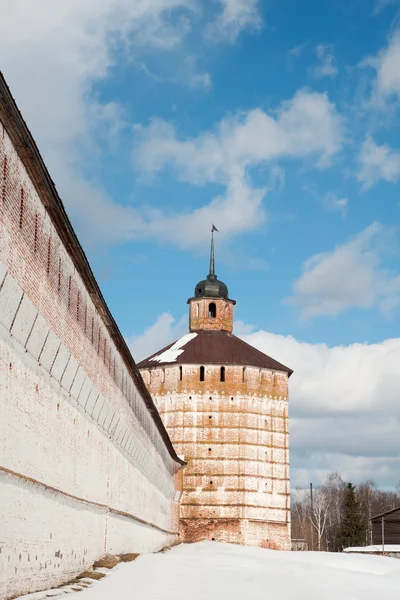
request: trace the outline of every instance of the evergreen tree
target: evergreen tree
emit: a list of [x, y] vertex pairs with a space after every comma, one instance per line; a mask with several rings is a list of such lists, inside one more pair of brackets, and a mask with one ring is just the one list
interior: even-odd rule
[[367, 524], [363, 516], [359, 500], [358, 500], [355, 487], [350, 481], [347, 485], [341, 529], [341, 536], [342, 546], [345, 547], [360, 546], [365, 545]]

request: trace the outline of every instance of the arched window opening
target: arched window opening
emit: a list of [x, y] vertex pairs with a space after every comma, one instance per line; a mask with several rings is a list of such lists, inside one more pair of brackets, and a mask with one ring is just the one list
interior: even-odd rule
[[183, 375], [183, 370], [181, 365], [179, 368], [179, 380], [182, 381]]
[[214, 318], [216, 317], [216, 304], [213, 302], [209, 304], [209, 317]]
[[199, 304], [196, 304], [196, 316], [198, 319], [199, 315]]
[[200, 381], [202, 381], [202, 383], [205, 379], [205, 368], [206, 367], [202, 366], [200, 368]]
[[225, 368], [223, 365], [220, 370], [220, 380], [221, 382], [225, 382]]

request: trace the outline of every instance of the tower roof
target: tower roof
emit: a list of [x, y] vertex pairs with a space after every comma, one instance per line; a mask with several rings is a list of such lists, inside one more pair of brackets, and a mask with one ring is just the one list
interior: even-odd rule
[[214, 240], [214, 232], [219, 230], [212, 224], [212, 230], [210, 256], [209, 274], [207, 275], [207, 279], [200, 281], [195, 288], [195, 297], [225, 298], [228, 298], [228, 289], [225, 283], [219, 281], [215, 272]]
[[219, 330], [202, 330], [195, 333], [188, 334], [142, 361], [137, 365], [140, 369], [175, 364], [197, 364], [202, 365], [211, 364], [251, 366], [286, 372], [290, 376], [294, 371], [250, 345], [231, 333]]

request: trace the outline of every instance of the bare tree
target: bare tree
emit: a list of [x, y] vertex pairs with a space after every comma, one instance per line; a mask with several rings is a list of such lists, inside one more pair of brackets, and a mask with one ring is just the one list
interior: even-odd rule
[[326, 546], [327, 550], [338, 551], [341, 546], [340, 535], [344, 501], [345, 497], [346, 484], [338, 472], [335, 472], [328, 475], [326, 480], [321, 489], [323, 490], [328, 499], [328, 511], [326, 533]]
[[[307, 540], [310, 548], [313, 535], [317, 534], [317, 550], [341, 551], [341, 533], [344, 511], [344, 501], [346, 494], [346, 483], [339, 473], [335, 472], [328, 475], [323, 485], [314, 490], [312, 507], [308, 490], [296, 490], [292, 497], [292, 538]], [[400, 506], [400, 481], [395, 491], [379, 490], [372, 479], [359, 484], [356, 490], [356, 498], [360, 505], [363, 519], [367, 526], [364, 544], [368, 545], [372, 543], [370, 518], [374, 516], [396, 507]]]
[[328, 513], [330, 505], [330, 498], [325, 492], [323, 488], [319, 488], [314, 492], [311, 510], [311, 523], [317, 535], [317, 539], [318, 551], [321, 551], [322, 543], [322, 539], [325, 533], [328, 520]]

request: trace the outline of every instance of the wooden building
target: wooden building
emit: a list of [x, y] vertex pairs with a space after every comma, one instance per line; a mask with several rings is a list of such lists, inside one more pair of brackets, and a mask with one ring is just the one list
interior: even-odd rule
[[372, 541], [373, 545], [400, 545], [400, 507], [396, 508], [376, 516], [371, 519], [372, 531]]

